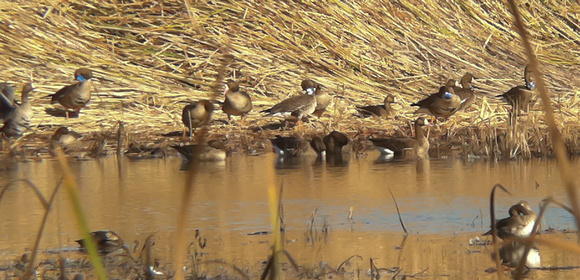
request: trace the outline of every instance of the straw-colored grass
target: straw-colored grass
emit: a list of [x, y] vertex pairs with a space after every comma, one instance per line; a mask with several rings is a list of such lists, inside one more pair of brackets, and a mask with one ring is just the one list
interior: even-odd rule
[[[0, 64], [3, 81], [20, 84], [32, 81], [38, 89], [31, 100], [35, 108], [34, 129], [16, 144], [39, 147], [48, 137], [33, 137], [37, 133], [45, 135], [54, 132], [46, 125], [66, 125], [81, 133], [110, 131], [122, 120], [131, 139], [159, 143], [167, 140], [158, 134], [183, 129], [180, 117], [184, 101], [210, 97], [220, 61], [218, 50], [228, 42], [232, 60], [227, 66], [226, 79], [241, 75], [246, 81], [243, 86], [252, 96], [255, 109], [248, 119], [253, 127], [273, 120], [261, 117], [257, 111], [298, 92], [300, 80], [309, 77], [324, 85], [327, 91], [345, 98], [336, 99], [322, 119], [328, 128], [353, 132], [386, 129], [387, 134], [415, 117], [409, 103], [433, 92], [449, 78], [459, 79], [467, 70], [479, 78], [475, 85], [481, 88], [478, 102], [467, 112], [459, 112], [447, 122], [442, 130], [469, 126], [484, 129], [506, 126], [507, 110], [494, 96], [522, 83], [522, 74], [526, 59], [507, 7], [497, 2], [468, 0], [464, 1], [324, 1], [320, 2], [238, 1], [60, 1], [0, 0]], [[575, 143], [578, 136], [578, 92], [579, 36], [578, 6], [557, 1], [530, 0], [518, 4], [544, 72], [548, 87], [554, 95], [557, 122], [569, 132], [570, 142]], [[97, 79], [95, 92], [89, 107], [82, 110], [80, 118], [67, 119], [48, 115], [44, 109], [53, 107], [45, 96], [72, 82], [72, 73], [80, 66], [92, 68]], [[379, 104], [387, 92], [397, 96], [398, 119], [394, 121], [359, 120], [352, 116], [354, 104]], [[538, 110], [523, 118], [528, 127], [536, 127], [542, 136], [548, 132]], [[240, 135], [239, 126], [215, 123], [209, 133]], [[214, 118], [226, 119], [219, 111]], [[317, 124], [314, 130], [321, 131], [323, 126]]]

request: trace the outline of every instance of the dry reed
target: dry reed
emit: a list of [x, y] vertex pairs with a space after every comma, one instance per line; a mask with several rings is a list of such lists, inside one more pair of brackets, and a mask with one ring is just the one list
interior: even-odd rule
[[[218, 51], [227, 41], [231, 48], [232, 61], [226, 67], [225, 78], [231, 78], [234, 71], [248, 81], [242, 85], [252, 96], [256, 108], [248, 119], [252, 127], [272, 120], [259, 118], [258, 110], [297, 92], [299, 81], [307, 77], [315, 79], [342, 100], [331, 106], [322, 121], [338, 129], [355, 133], [361, 131], [361, 126], [371, 132], [383, 129], [391, 131], [415, 116], [408, 104], [432, 92], [448, 78], [459, 78], [466, 70], [478, 76], [479, 100], [468, 112], [461, 112], [451, 118], [442, 130], [468, 126], [483, 130], [506, 126], [506, 106], [493, 97], [520, 83], [523, 66], [527, 63], [510, 21], [511, 16], [506, 6], [473, 0], [457, 2], [386, 1], [382, 0], [326, 3], [230, 1], [165, 1], [161, 3], [148, 1], [71, 1], [61, 2], [20, 0], [14, 1], [1, 0], [0, 66], [4, 69], [3, 80], [12, 83], [35, 82], [40, 93], [31, 97], [35, 112], [32, 131], [17, 144], [21, 146], [43, 146], [36, 134], [44, 135], [47, 126], [66, 125], [82, 133], [112, 129], [118, 121], [123, 121], [132, 139], [158, 143], [171, 140], [159, 138], [159, 134], [182, 129], [180, 118], [183, 101], [206, 98], [211, 95], [219, 63]], [[572, 132], [565, 137], [575, 144], [578, 135], [577, 80], [579, 25], [576, 6], [555, 1], [531, 0], [519, 5], [545, 72], [545, 78], [558, 101], [551, 103], [557, 110], [560, 127], [566, 126]], [[92, 67], [97, 78], [97, 90], [90, 106], [82, 111], [80, 118], [68, 119], [49, 115], [46, 95], [71, 82], [74, 69], [81, 66]], [[361, 121], [352, 116], [354, 105], [380, 103], [386, 93], [393, 93], [400, 102], [395, 108], [399, 111], [397, 120], [385, 122]], [[214, 123], [212, 133], [236, 137], [240, 131], [236, 126]], [[534, 110], [527, 118], [531, 119], [529, 127], [537, 127], [543, 135], [548, 134], [546, 125]], [[527, 132], [522, 141], [532, 141]], [[257, 133], [255, 137], [270, 136]], [[219, 112], [216, 118], [225, 119]]]

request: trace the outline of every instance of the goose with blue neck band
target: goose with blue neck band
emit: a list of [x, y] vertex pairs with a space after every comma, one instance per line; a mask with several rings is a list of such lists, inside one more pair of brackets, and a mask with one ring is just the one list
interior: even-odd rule
[[305, 93], [306, 94], [297, 95], [290, 97], [282, 101], [270, 108], [265, 110], [262, 110], [261, 113], [266, 113], [270, 116], [279, 116], [296, 118], [298, 123], [305, 117], [314, 113], [318, 106], [317, 98], [316, 98], [320, 85], [310, 80], [303, 80], [301, 86]]
[[532, 91], [535, 89], [535, 83], [533, 80], [531, 68], [530, 70], [527, 65], [524, 70], [524, 78], [525, 84], [513, 87], [509, 90], [503, 94], [495, 96], [500, 98], [512, 106], [512, 110], [517, 113], [518, 111], [528, 112], [530, 108], [535, 104], [536, 100], [534, 99], [534, 95]]
[[441, 87], [437, 93], [432, 94], [426, 98], [410, 105], [419, 107], [415, 114], [421, 113], [425, 113], [430, 114], [438, 118], [442, 118], [446, 120], [458, 111], [462, 104], [461, 99], [455, 93], [453, 87], [446, 85]]
[[91, 97], [92, 75], [92, 70], [85, 68], [80, 68], [75, 71], [75, 79], [77, 83], [70, 85], [64, 87], [51, 96], [52, 96], [51, 104], [59, 103], [66, 109], [66, 118], [70, 117], [71, 109], [78, 115], [81, 109], [85, 107], [90, 101]]
[[332, 97], [325, 91], [321, 91], [322, 85], [310, 79], [306, 79], [301, 82], [301, 86], [307, 95], [314, 95], [316, 99], [316, 106], [315, 110], [313, 114], [320, 118], [332, 100]]

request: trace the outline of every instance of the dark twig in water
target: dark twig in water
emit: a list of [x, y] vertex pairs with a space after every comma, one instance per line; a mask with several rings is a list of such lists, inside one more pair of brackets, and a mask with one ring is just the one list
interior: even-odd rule
[[358, 255], [353, 255], [351, 256], [344, 261], [338, 266], [336, 270], [339, 272], [343, 265], [344, 265], [349, 262], [352, 258], [356, 257], [362, 260], [363, 258], [362, 256]]
[[280, 227], [280, 231], [284, 232], [286, 229], [285, 221], [284, 216], [284, 210], [282, 202], [282, 197], [284, 186], [283, 184], [280, 185], [279, 194], [279, 202], [278, 200], [279, 210]]
[[246, 274], [239, 268], [234, 265], [228, 263], [223, 261], [217, 260], [207, 260], [209, 261], [204, 261], [199, 264], [216, 264], [225, 265], [230, 267], [239, 275], [244, 279], [249, 280], [250, 280], [250, 277]]
[[40, 191], [36, 186], [36, 185], [29, 180], [27, 179], [22, 179], [18, 180], [24, 182], [30, 186], [35, 193], [38, 198], [42, 204], [45, 210], [49, 208], [49, 204], [44, 197]]
[[152, 257], [152, 239], [155, 233], [153, 233], [147, 237], [144, 243], [143, 250], [145, 260], [144, 261], [144, 269], [145, 279], [149, 280], [154, 279], [153, 271], [152, 270], [153, 266]]
[[[24, 274], [23, 279], [27, 279], [27, 278], [31, 277], [34, 270], [35, 265], [35, 261], [42, 236], [52, 205], [60, 187], [62, 184], [62, 177], [57, 184], [50, 198], [48, 203], [46, 204], [44, 216], [39, 229], [37, 235], [33, 249], [30, 257], [30, 261], [27, 269]], [[35, 185], [27, 179], [24, 179], [20, 181], [26, 182], [31, 185], [32, 189], [37, 189]], [[38, 193], [39, 199], [42, 197], [41, 202], [43, 198], [41, 193]], [[46, 200], [43, 201], [46, 203]]]
[[374, 262], [374, 260], [373, 258], [369, 258], [370, 264], [370, 275], [372, 280], [373, 278], [377, 280], [380, 279], [380, 273]]
[[271, 255], [268, 259], [268, 260], [263, 272], [260, 277], [260, 280], [265, 280], [267, 276], [271, 273], [272, 273], [274, 264], [273, 266], [274, 255]]
[[283, 251], [284, 255], [285, 255], [296, 272], [299, 272], [299, 266], [298, 266], [296, 261], [295, 260], [288, 251], [284, 249]]
[[[495, 193], [496, 189], [498, 188], [511, 195], [511, 193], [504, 187], [500, 184], [495, 184], [492, 189], [490, 197], [490, 220], [492, 231], [492, 241], [494, 248], [495, 255], [499, 257], [499, 246], [498, 241], [496, 221], [495, 214], [495, 201], [494, 203]], [[498, 279], [502, 279], [501, 268], [501, 262], [499, 258], [495, 258], [498, 275]]]
[[400, 210], [397, 203], [393, 193], [392, 192], [392, 191], [389, 187], [389, 191], [394, 202], [397, 212], [400, 223], [405, 234], [408, 234], [408, 232], [405, 227], [400, 213]]
[[405, 234], [398, 248], [399, 250], [397, 261], [397, 266], [400, 267], [402, 257], [403, 253], [406, 243], [408, 236], [409, 235]]

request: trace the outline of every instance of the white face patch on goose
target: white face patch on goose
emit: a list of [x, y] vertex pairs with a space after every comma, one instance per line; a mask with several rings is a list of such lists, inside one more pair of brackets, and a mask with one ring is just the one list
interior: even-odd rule
[[313, 95], [316, 91], [316, 88], [312, 87], [306, 89], [306, 93], [309, 95]]
[[452, 97], [452, 93], [448, 92], [444, 92], [446, 93], [442, 96], [446, 99], [451, 99]]

